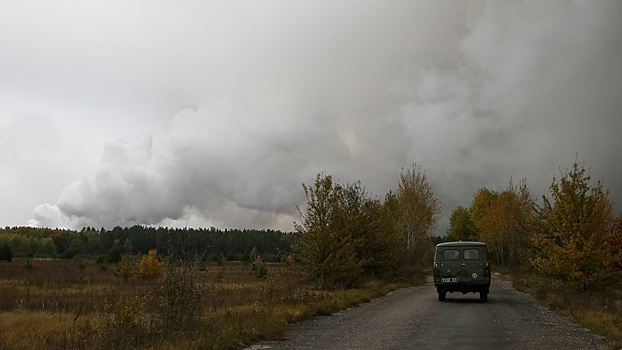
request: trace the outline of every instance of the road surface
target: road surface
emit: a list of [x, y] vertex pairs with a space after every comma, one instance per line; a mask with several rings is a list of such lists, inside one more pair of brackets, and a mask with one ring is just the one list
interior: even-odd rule
[[425, 286], [402, 289], [363, 305], [333, 315], [313, 318], [293, 325], [286, 341], [263, 342], [248, 348], [253, 350], [264, 349], [450, 349], [535, 349], [539, 350], [560, 349], [609, 349], [608, 343], [604, 338], [593, 335], [589, 331], [546, 309], [527, 295], [512, 288], [511, 283], [495, 277], [492, 283], [488, 303], [479, 302], [479, 294], [448, 293], [446, 302], [440, 302], [430, 278]]

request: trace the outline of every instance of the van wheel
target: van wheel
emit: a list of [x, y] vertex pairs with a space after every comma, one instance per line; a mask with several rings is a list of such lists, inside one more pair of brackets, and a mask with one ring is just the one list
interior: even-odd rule
[[488, 293], [484, 292], [480, 292], [480, 301], [483, 302], [487, 302], [488, 297]]
[[446, 296], [446, 292], [438, 292], [438, 300], [442, 302], [443, 301], [445, 301]]

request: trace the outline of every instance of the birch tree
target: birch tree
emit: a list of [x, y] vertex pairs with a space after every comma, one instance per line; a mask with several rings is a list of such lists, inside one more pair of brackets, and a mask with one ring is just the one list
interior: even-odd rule
[[429, 247], [432, 244], [429, 235], [430, 231], [435, 227], [440, 217], [441, 211], [440, 203], [434, 195], [432, 188], [427, 179], [425, 173], [420, 166], [414, 164], [409, 168], [400, 174], [397, 196], [400, 211], [399, 226], [405, 250], [409, 261], [417, 263], [426, 263]]

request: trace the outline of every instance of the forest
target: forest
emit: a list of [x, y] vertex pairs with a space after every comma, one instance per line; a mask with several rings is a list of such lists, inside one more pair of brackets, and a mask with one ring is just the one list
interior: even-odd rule
[[[160, 256], [170, 260], [197, 260], [212, 261], [229, 260], [248, 261], [254, 249], [254, 255], [260, 254], [265, 261], [278, 261], [282, 255], [290, 254], [294, 234], [273, 230], [238, 230], [210, 228], [206, 229], [153, 227], [136, 225], [129, 227], [116, 227], [110, 230], [86, 227], [79, 231], [56, 229], [24, 227], [7, 227], [0, 230], [0, 247], [7, 247], [14, 257], [43, 258], [84, 258], [96, 260], [100, 262], [119, 262], [124, 255], [147, 255], [150, 250], [156, 250]], [[4, 255], [0, 249], [0, 261]]]

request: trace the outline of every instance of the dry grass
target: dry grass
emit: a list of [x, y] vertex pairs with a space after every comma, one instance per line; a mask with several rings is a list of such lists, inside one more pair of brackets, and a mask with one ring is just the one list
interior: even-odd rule
[[583, 326], [610, 340], [613, 349], [622, 349], [622, 284], [612, 285], [604, 289], [587, 292], [576, 292], [570, 285], [558, 280], [532, 275], [521, 269], [511, 271], [502, 271], [502, 277], [512, 279], [514, 285], [517, 289], [530, 294], [554, 311], [569, 318], [573, 322]]
[[252, 265], [230, 262], [221, 267], [214, 264], [191, 268], [182, 265], [168, 266], [166, 275], [160, 279], [124, 279], [115, 277], [116, 264], [107, 264], [105, 269], [90, 261], [58, 260], [31, 260], [32, 268], [26, 269], [26, 259], [15, 259], [10, 263], [0, 263], [0, 349], [151, 349], [155, 350], [186, 349], [234, 349], [261, 339], [282, 339], [288, 324], [311, 316], [331, 313], [375, 298], [399, 287], [371, 281], [361, 289], [328, 291], [314, 289], [305, 282], [299, 273], [283, 264], [268, 264], [268, 278], [260, 279], [251, 273]]

